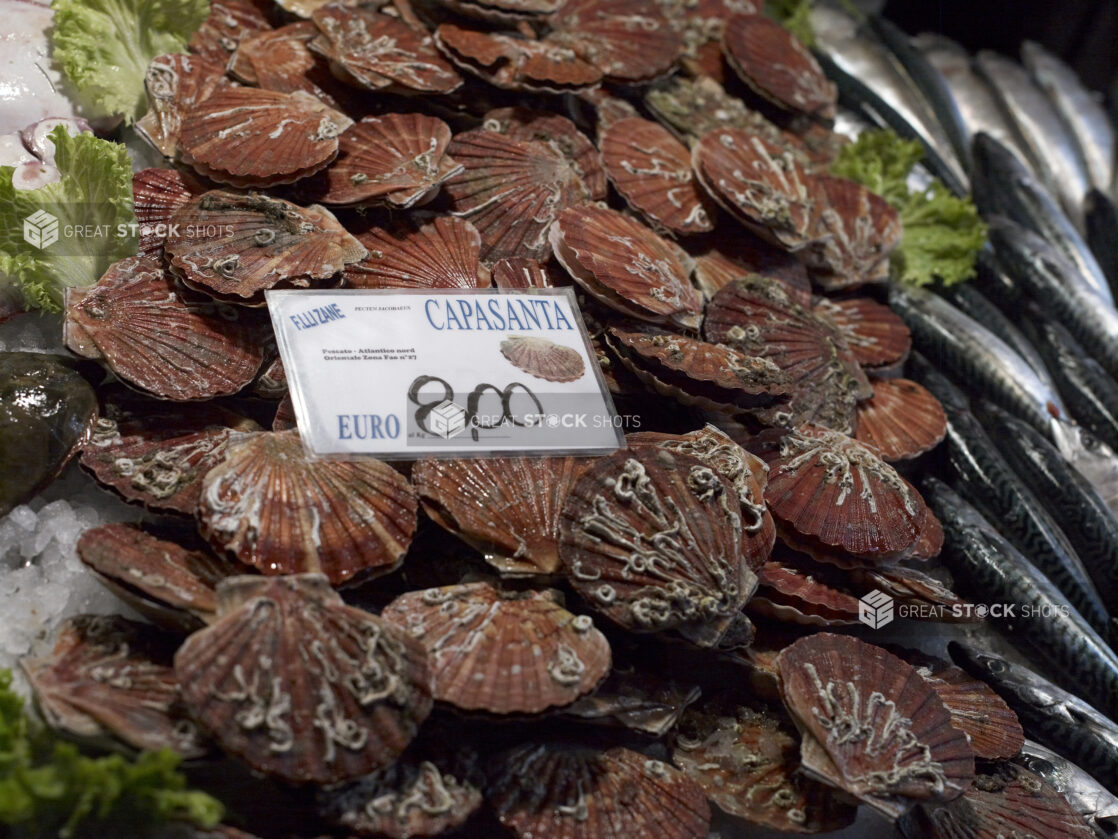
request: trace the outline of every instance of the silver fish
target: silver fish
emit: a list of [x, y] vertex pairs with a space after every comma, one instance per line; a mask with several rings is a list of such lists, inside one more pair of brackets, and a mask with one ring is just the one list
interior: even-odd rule
[[1068, 130], [1078, 141], [1092, 185], [1101, 190], [1108, 190], [1115, 175], [1115, 131], [1101, 102], [1102, 97], [1086, 88], [1075, 72], [1062, 61], [1035, 42], [1026, 41], [1021, 48], [1022, 60], [1039, 86], [1048, 96]]
[[1100, 837], [1111, 837], [1118, 829], [1118, 798], [1080, 767], [1040, 744], [1027, 739], [1020, 754], [1011, 761], [1036, 774], [1065, 797], [1071, 806], [1085, 818]]
[[1069, 216], [1079, 229], [1084, 229], [1083, 201], [1090, 184], [1085, 162], [1074, 138], [1067, 130], [1044, 92], [1034, 84], [1027, 71], [1017, 63], [993, 52], [980, 51], [974, 60], [979, 73], [990, 83], [1005, 114], [1014, 122], [1040, 169], [1039, 174], [1052, 191], [1059, 196]]
[[1053, 418], [1051, 424], [1050, 437], [1065, 460], [1090, 483], [1114, 516], [1118, 519], [1118, 453], [1078, 425]]

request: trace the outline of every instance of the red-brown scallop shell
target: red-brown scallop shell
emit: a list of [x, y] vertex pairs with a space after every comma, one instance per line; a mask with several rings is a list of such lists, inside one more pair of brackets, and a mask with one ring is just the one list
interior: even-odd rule
[[659, 236], [643, 225], [617, 211], [589, 204], [584, 204], [561, 211], [549, 235], [556, 257], [566, 270], [587, 292], [606, 305], [625, 314], [655, 323], [671, 323], [691, 329], [697, 328], [702, 314], [702, 298], [689, 279], [692, 264], [689, 256], [677, 245]]
[[223, 65], [199, 56], [183, 54], [158, 55], [150, 61], [145, 76], [145, 86], [150, 110], [135, 125], [136, 131], [167, 158], [173, 160], [178, 156], [180, 135], [185, 115], [220, 88], [228, 85]]
[[248, 0], [210, 0], [209, 14], [200, 28], [192, 37], [188, 46], [190, 52], [201, 57], [225, 66], [241, 40], [256, 32], [269, 30], [271, 26], [258, 5]]
[[410, 485], [400, 474], [382, 462], [371, 459], [352, 461], [315, 461], [308, 456], [296, 431], [260, 432], [229, 446], [225, 460], [205, 475], [197, 513], [200, 532], [216, 548], [271, 575], [321, 571], [336, 585], [362, 577], [384, 574], [396, 568], [403, 559], [416, 528], [417, 499]]
[[240, 187], [264, 187], [293, 182], [325, 168], [338, 154], [338, 136], [353, 124], [350, 118], [302, 90], [284, 93], [257, 88], [228, 86], [219, 89], [185, 113], [179, 139], [181, 159], [201, 174], [214, 180]]
[[703, 329], [707, 341], [726, 344], [747, 355], [756, 355], [771, 360], [789, 376], [793, 389], [790, 403], [767, 414], [756, 414], [767, 424], [795, 426], [805, 422], [811, 422], [848, 433], [853, 431], [857, 402], [873, 393], [860, 367], [836, 330], [793, 299], [781, 281], [753, 275], [732, 281], [716, 294], [707, 306]]
[[509, 258], [496, 261], [491, 269], [492, 281], [496, 287], [505, 290], [556, 287], [545, 267], [536, 260], [528, 258]]
[[169, 748], [189, 758], [201, 757], [208, 751], [204, 736], [194, 724], [180, 701], [178, 684], [171, 664], [176, 640], [152, 627], [116, 616], [79, 615], [68, 619], [60, 628], [54, 649], [46, 658], [23, 658], [20, 663], [35, 693], [38, 706], [50, 726], [71, 736], [103, 746], [116, 741], [138, 750]]
[[465, 710], [502, 714], [519, 713], [531, 714], [568, 704], [594, 689], [610, 669], [611, 657], [609, 643], [587, 615], [575, 616], [561, 605], [556, 592], [503, 592], [485, 583], [470, 583], [406, 593], [387, 606], [381, 616], [408, 632], [427, 649], [434, 680], [434, 698]]
[[858, 405], [855, 438], [877, 449], [885, 460], [895, 462], [914, 458], [934, 448], [946, 436], [947, 420], [941, 404], [927, 389], [915, 382], [905, 379], [878, 380], [874, 384], [874, 396]]
[[816, 301], [813, 311], [837, 327], [859, 364], [871, 370], [889, 368], [901, 365], [908, 357], [912, 344], [910, 331], [902, 319], [887, 306], [867, 297], [855, 297], [841, 300], [822, 298]]
[[420, 219], [411, 216], [388, 229], [373, 228], [358, 236], [359, 241], [368, 249], [368, 256], [344, 269], [346, 286], [357, 288], [475, 288], [489, 284], [486, 272], [480, 262], [481, 236], [470, 222], [454, 217], [440, 217], [425, 223]]
[[591, 141], [583, 134], [571, 120], [557, 114], [520, 107], [493, 109], [484, 115], [483, 127], [516, 139], [546, 143], [565, 157], [585, 184], [591, 200], [605, 200], [607, 193], [607, 180], [598, 152]]
[[838, 291], [888, 279], [890, 255], [901, 242], [902, 227], [899, 215], [884, 199], [857, 183], [848, 179], [817, 175], [814, 181], [821, 194], [817, 217], [814, 223], [814, 237], [819, 241], [801, 252], [800, 256], [812, 270], [813, 278], [825, 291]]
[[735, 15], [760, 14], [762, 3], [749, 0], [663, 0], [660, 4], [672, 25], [682, 33], [684, 48], [680, 64], [689, 75], [696, 77], [709, 77], [721, 83], [725, 80], [721, 41], [726, 22]]
[[218, 621], [189, 637], [175, 655], [175, 669], [185, 701], [196, 720], [211, 733], [224, 750], [246, 761], [255, 770], [294, 783], [332, 784], [373, 772], [393, 762], [413, 739], [432, 706], [432, 678], [425, 649], [402, 630], [368, 612], [345, 605], [324, 576], [316, 573], [276, 578], [234, 577], [218, 586]]
[[641, 115], [630, 102], [602, 87], [591, 87], [578, 92], [575, 97], [590, 109], [598, 132], [620, 120]]
[[753, 274], [781, 281], [790, 297], [801, 306], [810, 307], [812, 302], [811, 283], [806, 269], [798, 259], [766, 242], [739, 229], [726, 229], [713, 233], [711, 239], [718, 244], [694, 251], [696, 283], [708, 300], [733, 280]]
[[440, 4], [466, 16], [487, 20], [510, 22], [521, 20], [543, 20], [563, 6], [563, 0], [437, 0]]
[[942, 549], [945, 538], [941, 523], [930, 508], [926, 508], [919, 521], [919, 536], [910, 556], [911, 559], [932, 559], [939, 555]]
[[769, 465], [769, 480], [764, 492], [766, 501], [777, 522], [798, 534], [819, 543], [825, 548], [872, 560], [897, 558], [910, 552], [919, 536], [926, 505], [918, 492], [874, 451], [842, 433], [807, 424], [796, 431], [764, 430], [748, 447]]
[[586, 366], [580, 353], [572, 347], [543, 338], [534, 336], [510, 335], [500, 345], [500, 352], [513, 366], [537, 378], [554, 382], [571, 382], [582, 378], [586, 372]]
[[362, 7], [336, 2], [316, 9], [311, 17], [323, 35], [311, 42], [311, 48], [326, 56], [341, 70], [346, 80], [359, 87], [371, 90], [411, 94], [446, 94], [461, 86], [463, 80], [435, 47], [429, 34], [424, 30], [412, 27], [392, 17]]
[[717, 129], [703, 136], [692, 148], [692, 165], [699, 182], [721, 207], [757, 235], [787, 250], [800, 250], [818, 238], [818, 232], [814, 223], [821, 201], [821, 191], [810, 174], [797, 161], [790, 150], [774, 145], [755, 134], [737, 129]]
[[326, 60], [309, 49], [309, 42], [320, 34], [317, 28], [310, 20], [301, 20], [276, 29], [252, 34], [242, 40], [229, 63], [228, 73], [244, 83], [279, 92], [305, 91], [331, 107], [343, 109], [339, 100], [348, 98], [330, 72]]
[[[344, 229], [332, 213], [316, 204], [305, 208], [279, 198], [253, 193], [245, 195], [215, 189], [194, 199], [174, 213], [171, 223], [178, 226], [165, 241], [165, 252], [171, 268], [186, 284], [226, 300], [249, 305], [263, 305], [263, 291], [276, 286], [309, 286], [313, 280], [327, 280], [367, 255], [365, 247]], [[190, 235], [191, 231], [217, 231], [215, 235]]]
[[383, 204], [391, 208], [407, 208], [430, 201], [447, 179], [462, 171], [462, 167], [445, 153], [451, 138], [450, 128], [440, 119], [416, 113], [394, 113], [376, 117], [366, 117], [348, 129], [339, 139], [339, 155], [322, 176], [322, 192], [314, 191], [314, 199], [328, 204], [355, 205]]
[[642, 444], [594, 461], [575, 482], [563, 507], [560, 529], [560, 556], [572, 585], [593, 607], [632, 632], [676, 630], [701, 647], [718, 645], [738, 618], [742, 607], [757, 586], [744, 554], [742, 515], [735, 484], [696, 457]]
[[757, 571], [759, 582], [758, 591], [748, 604], [749, 612], [789, 623], [810, 626], [827, 626], [856, 625], [859, 621], [859, 600], [835, 585], [828, 579], [822, 579], [818, 571], [808, 574], [782, 557], [767, 563]]
[[139, 232], [138, 255], [161, 259], [165, 240], [171, 216], [194, 197], [205, 191], [205, 187], [194, 178], [175, 169], [146, 168], [133, 173], [133, 207], [140, 228]]
[[562, 715], [585, 722], [616, 726], [660, 737], [675, 727], [684, 711], [701, 697], [701, 689], [697, 685], [678, 682], [665, 677], [656, 671], [634, 668], [619, 668], [615, 665], [609, 675], [594, 691], [562, 709]]
[[280, 431], [293, 430], [297, 429], [297, 419], [295, 413], [292, 399], [290, 393], [287, 393], [281, 400], [276, 410], [271, 427], [271, 431]]
[[694, 180], [691, 166], [690, 151], [659, 124], [639, 118], [631, 118], [614, 123], [601, 132], [600, 139], [602, 162], [611, 182], [629, 205], [656, 226], [678, 234], [692, 234], [713, 229], [714, 208], [706, 194]]
[[915, 801], [949, 801], [963, 794], [974, 777], [974, 755], [964, 734], [952, 726], [950, 715], [930, 684], [910, 665], [880, 648], [847, 636], [818, 633], [795, 642], [779, 655], [782, 698], [803, 735], [801, 759], [808, 775], [843, 790], [893, 820]]
[[452, 157], [464, 166], [464, 171], [450, 179], [444, 186], [453, 214], [467, 219], [477, 227], [482, 237], [482, 258], [489, 261], [505, 258], [524, 257], [544, 260], [551, 254], [547, 229], [563, 209], [586, 199], [589, 191], [570, 162], [547, 144], [514, 139], [492, 131], [476, 130], [457, 135], [448, 147]]
[[789, 722], [773, 713], [740, 706], [731, 708], [709, 707], [703, 705], [685, 712], [673, 741], [672, 759], [685, 775], [700, 785], [712, 803], [725, 813], [748, 824], [796, 834], [807, 834], [838, 830], [851, 824], [856, 816], [856, 809], [841, 801], [825, 786], [802, 776], [799, 772], [799, 738]]
[[236, 393], [252, 381], [263, 360], [258, 327], [236, 313], [223, 311], [218, 303], [193, 301], [178, 292], [171, 276], [151, 257], [131, 257], [114, 264], [93, 287], [68, 289], [63, 341], [78, 355], [103, 361], [123, 383], [160, 398], [178, 401], [200, 400]]
[[838, 89], [826, 76], [806, 46], [780, 24], [763, 15], [740, 15], [732, 18], [725, 25], [722, 41], [723, 51], [730, 65], [741, 79], [759, 95], [784, 109], [827, 120], [834, 117]]
[[628, 837], [648, 836], [658, 839], [707, 839], [711, 813], [702, 789], [673, 766], [620, 746], [603, 751], [572, 745], [527, 743], [501, 755], [496, 762], [486, 794], [502, 824], [518, 838], [557, 837], [564, 839], [598, 839], [603, 836]]
[[547, 41], [569, 48], [577, 57], [595, 66], [607, 80], [624, 84], [650, 81], [669, 72], [682, 51], [682, 38], [655, 5], [641, 0], [568, 0], [549, 21], [551, 28]]
[[568, 457], [537, 458], [433, 459], [421, 460], [413, 468], [412, 481], [428, 515], [438, 523], [483, 553], [487, 561], [506, 576], [550, 575], [559, 570], [558, 527], [561, 508], [573, 483], [587, 461]]

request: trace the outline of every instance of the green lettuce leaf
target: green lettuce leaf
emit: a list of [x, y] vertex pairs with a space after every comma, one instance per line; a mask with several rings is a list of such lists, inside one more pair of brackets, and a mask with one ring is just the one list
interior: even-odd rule
[[[71, 137], [61, 125], [50, 134], [56, 146], [56, 165], [61, 173], [61, 180], [32, 191], [15, 190], [12, 181], [13, 167], [0, 167], [0, 275], [8, 275], [19, 288], [28, 307], [60, 311], [66, 287], [86, 287], [96, 282], [111, 264], [136, 252], [136, 220], [132, 206], [131, 162], [125, 146], [87, 134]], [[49, 233], [53, 222], [41, 215], [29, 221], [37, 213], [45, 213], [57, 221], [58, 241], [40, 248], [27, 240], [36, 228]]]
[[147, 109], [144, 78], [150, 59], [162, 54], [184, 52], [190, 39], [209, 14], [209, 0], [52, 0], [54, 27], [51, 37], [53, 57], [75, 89], [88, 117], [95, 118], [122, 115], [129, 121], [137, 120]]
[[764, 7], [764, 12], [781, 24], [804, 44], [812, 48], [815, 44], [815, 38], [810, 19], [812, 7], [812, 0], [766, 0]]
[[902, 140], [891, 131], [867, 131], [856, 142], [843, 148], [831, 169], [832, 174], [855, 180], [886, 199], [899, 213], [904, 232], [901, 244], [891, 257], [890, 273], [894, 280], [917, 286], [929, 284], [939, 277], [948, 286], [974, 277], [977, 255], [986, 243], [986, 229], [971, 199], [955, 197], [937, 178], [925, 190], [910, 190], [907, 180], [913, 168], [924, 155], [919, 142]]

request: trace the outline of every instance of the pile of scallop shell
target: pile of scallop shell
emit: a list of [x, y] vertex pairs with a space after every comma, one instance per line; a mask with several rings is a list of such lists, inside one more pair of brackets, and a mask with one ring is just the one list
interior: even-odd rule
[[[947, 619], [958, 600], [935, 566], [943, 531], [903, 470], [945, 435], [944, 413], [931, 393], [900, 376], [909, 348], [909, 332], [876, 293], [902, 231], [896, 213], [876, 194], [825, 172], [840, 141], [830, 130], [836, 94], [808, 51], [748, 0], [455, 0], [358, 4], [287, 0], [268, 10], [243, 0], [216, 0], [188, 55], [157, 57], [146, 76], [151, 110], [138, 126], [169, 164], [135, 174], [135, 206], [146, 232], [138, 255], [115, 264], [94, 287], [69, 292], [65, 343], [113, 374], [79, 461], [101, 484], [152, 512], [143, 526], [111, 524], [83, 534], [81, 561], [158, 626], [80, 617], [63, 628], [52, 656], [23, 663], [50, 724], [91, 743], [175, 748], [191, 760], [192, 778], [230, 803], [229, 836], [461, 837], [705, 839], [712, 826], [756, 825], [799, 834], [849, 825], [861, 803], [892, 819], [919, 807], [931, 836], [991, 836], [1034, 807], [1053, 836], [1087, 836], [1079, 818], [1025, 770], [996, 764], [1019, 751], [1021, 726], [994, 694], [949, 665], [817, 630], [858, 623], [859, 597], [876, 589]], [[303, 452], [263, 307], [267, 288], [525, 288], [575, 284], [606, 378], [631, 432], [627, 448], [608, 456], [424, 460], [401, 469], [373, 460], [311, 462]], [[566, 362], [542, 347], [508, 345], [506, 356], [562, 377]], [[952, 832], [952, 813], [966, 812], [971, 832]]]

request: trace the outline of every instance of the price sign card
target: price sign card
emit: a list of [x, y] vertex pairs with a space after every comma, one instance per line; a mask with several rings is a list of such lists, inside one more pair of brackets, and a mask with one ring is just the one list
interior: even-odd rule
[[620, 422], [603, 379], [570, 288], [521, 291], [473, 290], [268, 290], [268, 303], [302, 438], [309, 452], [319, 457], [350, 457], [364, 454], [385, 458], [610, 452], [625, 444]]

